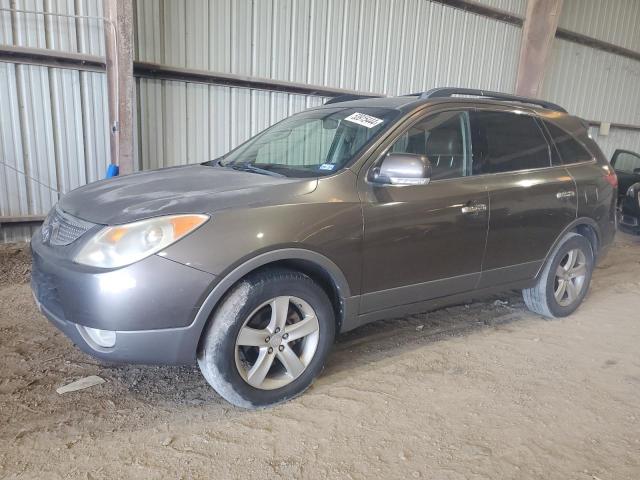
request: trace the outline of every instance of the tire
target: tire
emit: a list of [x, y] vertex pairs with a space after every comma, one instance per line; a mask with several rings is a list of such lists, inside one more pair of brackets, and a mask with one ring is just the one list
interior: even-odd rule
[[[594, 267], [594, 253], [590, 242], [583, 236], [576, 233], [568, 233], [556, 248], [545, 265], [535, 285], [522, 291], [525, 304], [531, 311], [550, 318], [555, 318], [568, 316], [578, 308], [588, 291]], [[575, 266], [567, 270], [568, 266], [574, 260]], [[584, 275], [578, 275], [581, 271]], [[564, 282], [564, 290], [561, 288]]]
[[335, 337], [335, 321], [333, 307], [326, 294], [311, 278], [299, 272], [283, 269], [272, 269], [251, 274], [241, 281], [224, 297], [212, 316], [201, 340], [198, 355], [198, 363], [203, 375], [210, 385], [225, 399], [236, 406], [250, 409], [271, 406], [288, 400], [304, 392], [321, 372]]

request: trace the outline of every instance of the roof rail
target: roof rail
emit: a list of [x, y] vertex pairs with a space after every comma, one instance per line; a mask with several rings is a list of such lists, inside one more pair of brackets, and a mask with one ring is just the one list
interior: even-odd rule
[[329, 99], [323, 104], [325, 105], [343, 102], [362, 99], [375, 98], [382, 98], [378, 95], [354, 94], [346, 94], [340, 95]]
[[565, 109], [556, 104], [542, 100], [496, 92], [465, 88], [445, 87], [447, 88], [436, 88], [428, 91], [411, 94], [411, 96], [419, 96], [420, 99], [443, 98], [455, 95], [475, 96], [507, 101], [523, 103], [540, 106], [543, 108], [560, 112], [567, 113]]

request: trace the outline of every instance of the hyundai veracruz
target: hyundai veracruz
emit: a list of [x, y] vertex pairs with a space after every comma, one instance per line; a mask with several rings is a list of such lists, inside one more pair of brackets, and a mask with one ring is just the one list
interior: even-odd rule
[[440, 89], [395, 98], [337, 99], [283, 120], [219, 159], [202, 164], [139, 173], [89, 184], [63, 197], [33, 237], [33, 291], [41, 311], [83, 351], [107, 361], [171, 364], [198, 363], [206, 380], [226, 400], [241, 407], [254, 408], [282, 402], [304, 391], [321, 371], [336, 335], [372, 321], [417, 312], [503, 290], [521, 289], [528, 309], [550, 318], [571, 315], [587, 294], [594, 266], [612, 242], [616, 224], [617, 177], [597, 145], [588, 137], [586, 124], [552, 103], [502, 94], [459, 89]]

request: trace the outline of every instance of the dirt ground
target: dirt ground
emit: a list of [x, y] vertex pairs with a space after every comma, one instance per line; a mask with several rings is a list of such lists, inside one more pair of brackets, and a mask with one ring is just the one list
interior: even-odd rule
[[[78, 350], [36, 311], [28, 284], [28, 247], [2, 247], [0, 255], [0, 478], [62, 479], [141, 478], [226, 478], [467, 479], [535, 479], [638, 480], [640, 471], [640, 239], [619, 235], [616, 246], [595, 274], [592, 289], [583, 307], [570, 318], [549, 321], [526, 311], [517, 293], [425, 314], [379, 322], [342, 336], [336, 345], [325, 372], [305, 395], [284, 405], [261, 411], [245, 411], [229, 406], [208, 387], [195, 366], [183, 368], [102, 365]], [[58, 395], [55, 388], [93, 373], [107, 382], [80, 392]]]

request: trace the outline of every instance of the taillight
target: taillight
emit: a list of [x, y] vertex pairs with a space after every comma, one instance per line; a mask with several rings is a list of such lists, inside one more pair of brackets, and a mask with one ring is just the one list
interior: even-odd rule
[[615, 172], [611, 167], [607, 166], [603, 167], [607, 173], [604, 178], [611, 185], [615, 188], [619, 187], [618, 186], [618, 180], [617, 176]]

